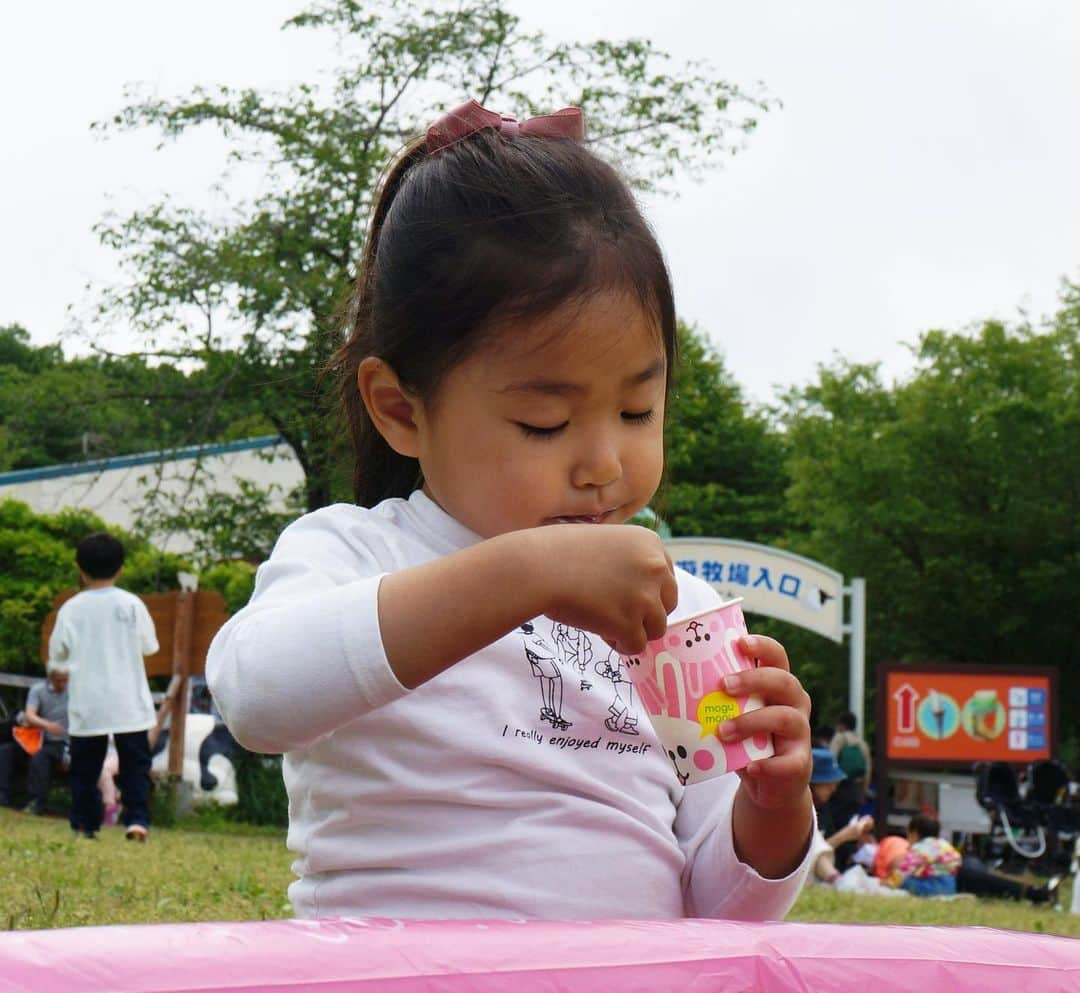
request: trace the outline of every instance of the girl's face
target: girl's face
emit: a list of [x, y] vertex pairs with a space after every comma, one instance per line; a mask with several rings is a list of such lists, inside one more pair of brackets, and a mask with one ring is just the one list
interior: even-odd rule
[[610, 292], [493, 335], [491, 341], [448, 372], [429, 404], [417, 404], [418, 454], [428, 495], [455, 519], [485, 538], [514, 530], [561, 523], [623, 523], [648, 504], [662, 475], [666, 363], [662, 340], [654, 320], [628, 295]]

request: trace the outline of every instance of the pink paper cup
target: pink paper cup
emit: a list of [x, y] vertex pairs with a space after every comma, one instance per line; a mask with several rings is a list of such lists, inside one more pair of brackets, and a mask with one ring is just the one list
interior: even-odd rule
[[625, 668], [682, 785], [694, 784], [745, 767], [750, 761], [773, 755], [772, 737], [763, 735], [731, 743], [723, 743], [716, 734], [719, 723], [763, 706], [758, 696], [732, 697], [722, 690], [722, 677], [754, 666], [754, 661], [743, 653], [736, 642], [748, 632], [738, 598], [669, 626], [664, 636], [650, 642], [644, 652], [636, 656], [622, 656]]

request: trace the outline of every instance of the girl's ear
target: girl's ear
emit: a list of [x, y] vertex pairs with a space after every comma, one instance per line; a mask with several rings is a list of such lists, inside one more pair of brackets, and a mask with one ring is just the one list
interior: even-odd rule
[[418, 430], [416, 418], [418, 399], [403, 387], [391, 366], [381, 359], [368, 355], [359, 365], [357, 372], [357, 384], [362, 400], [375, 427], [393, 450], [403, 456], [414, 458], [418, 457]]

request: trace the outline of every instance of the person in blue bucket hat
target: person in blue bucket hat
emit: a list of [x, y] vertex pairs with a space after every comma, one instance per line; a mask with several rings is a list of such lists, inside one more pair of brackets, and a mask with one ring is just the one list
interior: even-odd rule
[[838, 783], [846, 778], [845, 774], [838, 764], [830, 749], [816, 746], [812, 751], [813, 766], [810, 781], [811, 785], [824, 785]]
[[836, 866], [835, 857], [836, 848], [846, 843], [857, 841], [871, 833], [873, 829], [872, 817], [855, 818], [837, 830], [829, 813], [828, 804], [838, 785], [846, 777], [829, 748], [815, 747], [812, 751], [812, 770], [810, 778], [810, 786], [817, 815], [818, 823], [811, 845], [811, 870], [807, 878], [807, 883], [834, 883], [840, 874]]

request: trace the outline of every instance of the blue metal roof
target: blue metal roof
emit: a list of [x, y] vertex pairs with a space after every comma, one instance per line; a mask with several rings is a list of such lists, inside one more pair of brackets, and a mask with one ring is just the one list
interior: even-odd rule
[[0, 473], [0, 487], [38, 480], [58, 478], [83, 474], [97, 474], [105, 471], [170, 461], [176, 461], [273, 447], [284, 441], [279, 435], [269, 435], [217, 444], [195, 445], [177, 449], [148, 452], [80, 462], [60, 464]]

